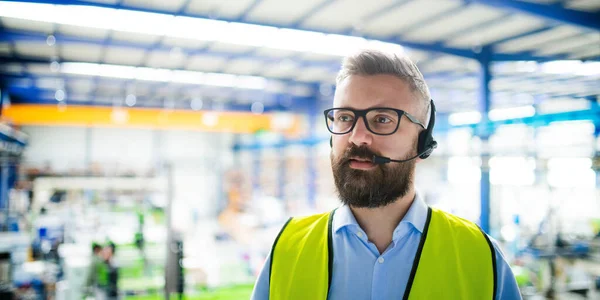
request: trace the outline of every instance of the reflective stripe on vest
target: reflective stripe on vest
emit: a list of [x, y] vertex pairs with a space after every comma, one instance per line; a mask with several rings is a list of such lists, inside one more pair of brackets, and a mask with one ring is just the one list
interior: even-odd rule
[[[478, 226], [471, 222], [436, 209], [429, 208], [426, 222], [403, 299], [491, 299], [495, 299], [496, 287], [496, 274], [495, 251], [491, 242]], [[299, 218], [291, 218], [282, 229], [273, 246], [271, 253], [270, 280], [270, 300], [319, 299], [327, 299], [331, 282], [331, 271], [333, 266], [332, 235], [331, 225], [334, 212]]]

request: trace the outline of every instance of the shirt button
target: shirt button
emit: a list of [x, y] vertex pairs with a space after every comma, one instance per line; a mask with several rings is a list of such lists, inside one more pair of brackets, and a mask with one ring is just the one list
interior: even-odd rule
[[378, 261], [380, 264], [384, 263], [384, 259], [385, 258], [381, 257], [378, 259]]
[[363, 236], [362, 232], [357, 232], [357, 236], [360, 238], [364, 237]]

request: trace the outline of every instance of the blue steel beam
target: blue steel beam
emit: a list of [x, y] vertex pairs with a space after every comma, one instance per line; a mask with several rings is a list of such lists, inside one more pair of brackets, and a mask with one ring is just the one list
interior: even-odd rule
[[517, 39], [545, 32], [550, 30], [556, 28], [556, 26], [543, 26], [545, 27], [535, 29], [528, 31], [512, 36], [497, 40], [491, 43], [491, 44], [496, 45]]
[[[93, 76], [74, 74], [66, 74], [58, 73], [55, 75], [32, 75], [28, 73], [24, 75], [4, 74], [0, 73], [0, 78], [14, 79], [37, 78], [82, 78], [80, 77], [87, 78], [101, 77], [105, 81], [112, 81], [119, 82], [128, 81], [128, 79], [122, 79], [109, 77]], [[35, 64], [50, 64], [47, 60], [43, 59], [29, 58], [0, 58], [0, 64], [11, 64], [9, 63], [28, 64], [30, 63]], [[291, 79], [274, 78], [262, 77], [269, 81], [278, 82], [291, 85], [300, 85], [304, 86], [312, 84], [319, 84], [319, 82], [302, 82]], [[182, 69], [168, 69], [175, 71]], [[140, 80], [140, 82], [152, 82], [148, 81]], [[193, 84], [189, 84], [189, 86], [198, 86]], [[65, 62], [71, 62], [69, 61], [62, 61]], [[236, 75], [235, 73], [230, 75]], [[227, 88], [226, 86], [221, 88]]]
[[490, 6], [499, 8], [512, 10], [518, 12], [524, 13], [549, 20], [566, 24], [579, 26], [591, 29], [595, 31], [600, 31], [600, 13], [594, 12], [590, 12], [578, 11], [565, 8], [560, 5], [552, 5], [540, 4], [522, 1], [512, 0], [473, 0], [479, 3]]
[[[73, 43], [130, 48], [147, 51], [149, 46], [133, 42], [119, 41], [113, 40], [106, 42], [103, 39], [76, 37], [59, 34], [54, 34], [57, 43]], [[196, 50], [190, 50], [182, 49], [182, 53], [187, 56], [200, 55], [206, 55], [215, 56], [228, 59], [244, 58], [262, 62], [263, 63], [278, 63], [283, 59], [268, 56], [253, 54], [255, 55], [238, 55], [210, 50], [206, 48]], [[6, 31], [0, 33], [0, 42], [36, 41], [41, 43], [46, 41], [47, 35], [38, 33], [34, 33], [19, 31]], [[298, 63], [300, 67], [317, 67], [326, 68], [335, 71], [339, 70], [339, 62], [302, 61]], [[169, 51], [173, 48], [171, 47], [156, 45], [152, 50]]]
[[[483, 123], [487, 123], [488, 119], [488, 115], [491, 105], [491, 97], [490, 84], [492, 79], [491, 62], [492, 49], [488, 46], [484, 46], [478, 58], [481, 68], [479, 82], [479, 104], [478, 110], [481, 114]], [[482, 154], [482, 160], [480, 186], [480, 225], [483, 231], [489, 234], [490, 232], [490, 215], [491, 211], [490, 198], [490, 191], [491, 185], [490, 181], [489, 158], [490, 158], [488, 154]], [[492, 132], [486, 128], [482, 128], [477, 132], [482, 141], [485, 144], [489, 143], [489, 138]]]
[[[399, 44], [405, 47], [419, 50], [443, 53], [473, 59], [478, 55], [470, 49], [449, 47], [439, 43], [431, 43], [413, 42], [396, 38], [391, 38], [385, 39], [374, 37], [367, 35], [362, 35], [363, 38], [377, 40], [384, 42]], [[6, 0], [13, 2], [26, 2], [69, 5], [78, 5], [99, 7], [117, 9], [124, 9], [133, 11], [173, 15], [171, 12], [158, 9], [144, 8], [125, 4], [121, 5], [93, 2], [89, 2], [78, 0]], [[491, 57], [495, 61], [501, 61], [506, 60], [510, 61], [519, 60], [548, 60], [552, 58], [529, 55], [526, 52], [521, 54], [505, 54]], [[252, 22], [246, 21], [242, 23], [247, 24], [265, 26], [274, 26], [283, 29], [310, 30], [308, 29], [299, 27], [298, 24], [283, 26], [279, 24], [275, 25], [258, 22]], [[178, 16], [201, 18], [210, 18], [210, 16], [186, 13], [182, 13], [177, 15]], [[322, 30], [318, 31], [326, 34], [345, 34], [345, 32]], [[237, 20], [228, 18], [220, 18], [221, 21], [237, 22]], [[323, 6], [328, 3], [324, 3]]]
[[[253, 1], [240, 15], [237, 19], [238, 22], [240, 22], [244, 21], [247, 17], [262, 1], [263, 0], [253, 0]], [[184, 13], [184, 11], [179, 11], [178, 14]]]
[[[8, 57], [6, 58], [0, 57], [0, 63], [5, 64], [15, 63], [22, 64], [48, 64], [51, 62], [46, 59], [23, 57]], [[444, 80], [451, 80], [462, 79], [455, 72], [451, 72], [443, 71], [445, 72], [433, 73], [424, 73], [426, 80], [435, 80], [439, 79]], [[75, 77], [84, 77], [91, 78], [91, 76], [72, 74], [64, 74], [58, 73], [55, 75], [30, 75], [24, 76], [10, 75], [6, 74], [7, 78], [18, 79], [29, 78], [66, 77], [64, 78]], [[272, 80], [288, 84], [311, 85], [317, 85], [321, 82], [302, 82], [291, 79], [271, 78], [263, 77], [268, 80]], [[122, 79], [106, 77], [102, 77], [103, 80], [110, 80], [122, 82], [125, 81], [129, 81], [126, 79]], [[472, 74], [467, 73], [465, 74], [460, 74], [460, 76], [476, 76], [475, 72]], [[74, 61], [63, 61], [60, 63], [71, 62], [76, 62]], [[179, 69], [170, 69], [173, 70], [181, 70]], [[0, 77], [3, 75], [0, 72]]]
[[[66, 75], [62, 74], [50, 75], [25, 75], [27, 76], [21, 75], [0, 74], [0, 79], [4, 78], [5, 84], [14, 86], [18, 81], [26, 80], [30, 80], [33, 82], [38, 79], [45, 78], [62, 80], [67, 83], [83, 78], [93, 78], [93, 77], [81, 75]], [[276, 97], [278, 102], [282, 105], [282, 109], [287, 109], [292, 111], [299, 108], [297, 103], [308, 103], [301, 99], [309, 99], [305, 97], [294, 97], [290, 95], [281, 94], [270, 97]], [[538, 94], [541, 95], [547, 95], [547, 98], [568, 98], [579, 99], [588, 97], [588, 95], [596, 95], [597, 93], [590, 92], [586, 94], [582, 94], [581, 91], [576, 93], [572, 92], [545, 94]], [[235, 99], [237, 90], [233, 88], [205, 86], [209, 92], [216, 89], [228, 91], [226, 98], [230, 98]], [[184, 92], [190, 89], [194, 90], [201, 86], [195, 85], [185, 85], [178, 88], [178, 92]], [[102, 78], [102, 82], [113, 82], [118, 84], [127, 81], [123, 79], [113, 78]], [[290, 102], [284, 97], [289, 97], [292, 102], [292, 107], [287, 107], [284, 103]], [[595, 81], [591, 80], [588, 85], [593, 88]], [[253, 91], [249, 90], [243, 93], [257, 93], [260, 91]], [[122, 96], [126, 95], [127, 89], [122, 89]], [[435, 90], [446, 90], [443, 88], [435, 88]], [[143, 102], [143, 96], [140, 96], [139, 100]], [[145, 83], [154, 86], [151, 82], [144, 82]], [[71, 94], [67, 90], [67, 96]], [[50, 90], [45, 90], [46, 94]], [[32, 88], [36, 90], [40, 88]], [[288, 83], [293, 84], [293, 82]]]
[[[399, 39], [382, 39], [364, 35], [364, 38], [377, 40], [385, 42], [394, 43], [410, 48], [428, 51], [440, 52], [453, 55], [470, 58], [474, 58], [475, 54], [469, 49], [446, 47], [442, 45], [433, 43], [423, 43], [406, 41]], [[125, 9], [133, 11], [173, 15], [170, 12], [158, 9], [145, 8], [129, 5], [121, 5], [119, 6], [112, 4], [81, 1], [82, 0], [25, 0], [21, 1], [9, 0], [8, 1], [56, 4], [69, 5], [79, 5], [100, 7], [116, 9]], [[276, 27], [284, 29], [307, 30], [307, 29], [296, 26], [288, 26], [276, 25]], [[185, 13], [177, 15], [182, 16], [200, 18], [209, 18], [209, 16]], [[267, 24], [259, 22], [252, 22], [246, 21], [242, 23], [264, 26], [275, 26], [272, 24]], [[322, 30], [317, 32], [328, 34], [344, 34], [344, 32], [330, 31]], [[228, 18], [219, 18], [219, 20], [231, 22], [238, 22], [234, 19]]]

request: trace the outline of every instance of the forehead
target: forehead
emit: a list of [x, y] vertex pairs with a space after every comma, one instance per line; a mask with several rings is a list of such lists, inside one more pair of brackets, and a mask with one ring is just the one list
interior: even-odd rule
[[402, 109], [405, 109], [416, 104], [409, 86], [404, 80], [392, 75], [352, 75], [340, 82], [336, 88], [334, 99], [334, 107], [350, 107], [358, 109], [363, 109], [378, 106], [383, 106]]

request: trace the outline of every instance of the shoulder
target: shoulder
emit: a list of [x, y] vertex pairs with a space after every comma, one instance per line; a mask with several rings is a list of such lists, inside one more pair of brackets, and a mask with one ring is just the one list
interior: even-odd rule
[[331, 216], [331, 212], [324, 212], [326, 213], [321, 213], [309, 215], [303, 215], [291, 217], [288, 219], [282, 227], [281, 232], [282, 232], [290, 228], [303, 229], [307, 229], [312, 227], [316, 225], [326, 225], [332, 217]]
[[431, 219], [435, 220], [437, 226], [443, 225], [449, 229], [454, 230], [467, 230], [479, 232], [483, 232], [478, 225], [471, 221], [466, 219], [444, 211], [436, 208], [432, 208]]

